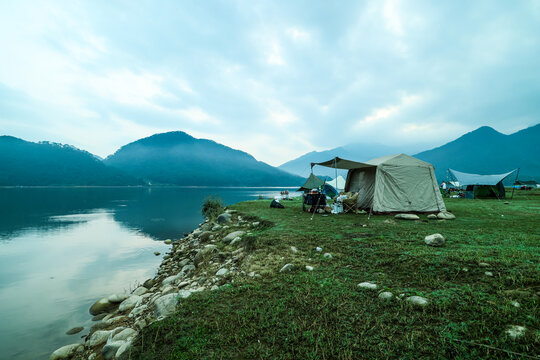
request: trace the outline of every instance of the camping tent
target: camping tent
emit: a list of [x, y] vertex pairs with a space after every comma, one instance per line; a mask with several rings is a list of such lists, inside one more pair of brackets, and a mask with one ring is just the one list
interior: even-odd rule
[[330, 185], [339, 191], [343, 191], [345, 187], [345, 180], [340, 174], [338, 177], [332, 180], [327, 182], [328, 185]]
[[466, 186], [466, 197], [469, 198], [476, 198], [474, 197], [483, 198], [489, 197], [500, 198], [505, 198], [505, 190], [502, 181], [516, 170], [513, 170], [507, 173], [502, 174], [484, 175], [464, 173], [452, 169], [448, 169], [450, 173], [462, 186]]
[[311, 173], [304, 185], [296, 191], [303, 191], [305, 192], [310, 191], [313, 189], [318, 189], [323, 186], [322, 192], [332, 198], [338, 195], [338, 191], [331, 185], [327, 183], [312, 173]]
[[363, 163], [337, 158], [321, 163], [312, 163], [312, 167], [318, 165], [348, 170], [345, 186], [345, 191], [358, 192], [358, 208], [363, 209], [370, 209], [374, 212], [437, 212], [446, 210], [434, 172], [433, 165], [404, 154], [399, 154], [373, 159]]

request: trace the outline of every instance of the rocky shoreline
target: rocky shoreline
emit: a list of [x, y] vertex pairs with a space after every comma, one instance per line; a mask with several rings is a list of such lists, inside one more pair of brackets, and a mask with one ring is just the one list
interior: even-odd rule
[[261, 275], [252, 270], [250, 258], [245, 248], [249, 247], [252, 229], [261, 229], [269, 225], [264, 222], [244, 219], [233, 210], [227, 210], [213, 222], [207, 220], [185, 237], [171, 243], [173, 248], [164, 256], [155, 277], [149, 279], [130, 293], [113, 294], [96, 301], [89, 310], [95, 322], [83, 344], [77, 343], [64, 346], [51, 353], [50, 360], [71, 359], [105, 360], [114, 359], [120, 360], [129, 358], [134, 340], [142, 329], [173, 314], [181, 301], [196, 292], [217, 290], [221, 286], [234, 282], [237, 277], [260, 277]]

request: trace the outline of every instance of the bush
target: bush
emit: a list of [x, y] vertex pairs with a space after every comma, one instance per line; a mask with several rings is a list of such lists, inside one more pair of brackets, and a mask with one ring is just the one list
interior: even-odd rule
[[208, 219], [214, 219], [218, 217], [224, 210], [224, 205], [223, 201], [219, 198], [213, 195], [211, 195], [204, 200], [201, 211], [203, 216], [204, 216]]

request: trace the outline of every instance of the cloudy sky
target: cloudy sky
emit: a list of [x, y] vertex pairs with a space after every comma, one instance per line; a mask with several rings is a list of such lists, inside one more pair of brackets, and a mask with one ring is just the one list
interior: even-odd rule
[[60, 1], [24, 1], [0, 1], [0, 132], [33, 141], [46, 140], [71, 144], [104, 157], [128, 142], [159, 132], [182, 130], [247, 152], [275, 166], [310, 151], [327, 149], [353, 142], [365, 142], [431, 148], [485, 124], [507, 134], [540, 122], [540, 1], [338, 1]]

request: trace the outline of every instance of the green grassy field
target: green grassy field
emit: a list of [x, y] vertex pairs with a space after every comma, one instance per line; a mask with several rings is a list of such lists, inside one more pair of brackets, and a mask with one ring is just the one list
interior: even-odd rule
[[[132, 358], [149, 359], [357, 359], [367, 358], [434, 359], [516, 358], [540, 356], [540, 191], [517, 192], [510, 204], [495, 200], [445, 199], [447, 208], [458, 217], [450, 221], [427, 220], [423, 214], [420, 221], [394, 220], [392, 215], [373, 216], [346, 214], [324, 216], [302, 213], [300, 200], [284, 202], [286, 209], [270, 209], [268, 200], [242, 202], [231, 207], [247, 218], [265, 220], [274, 224], [255, 231], [243, 242], [250, 250], [244, 268], [261, 274], [261, 278], [241, 277], [215, 291], [201, 292], [181, 301], [176, 315], [146, 328], [136, 343], [137, 354]], [[377, 297], [380, 291], [389, 291], [396, 295], [420, 295], [430, 300], [426, 307], [418, 307], [399, 299], [384, 300]], [[424, 236], [440, 232], [447, 239], [443, 247], [425, 246]], [[512, 339], [504, 332], [510, 324], [527, 327], [524, 337]], [[377, 283], [378, 290], [365, 290], [356, 285], [366, 281]], [[289, 262], [297, 266], [293, 272], [279, 273], [280, 268]], [[305, 271], [305, 265], [314, 266], [314, 271]], [[323, 257], [325, 252], [333, 254], [331, 260]], [[290, 251], [294, 245], [299, 252]]]

